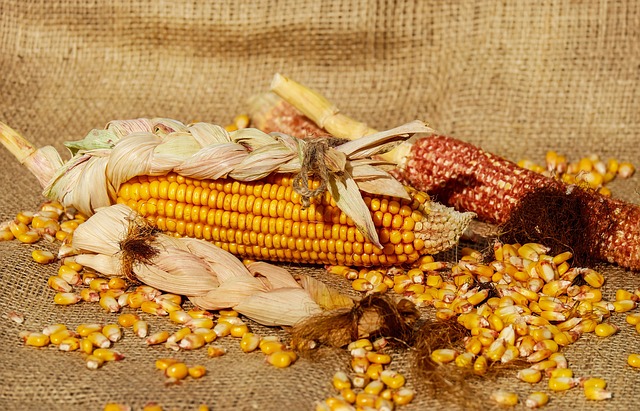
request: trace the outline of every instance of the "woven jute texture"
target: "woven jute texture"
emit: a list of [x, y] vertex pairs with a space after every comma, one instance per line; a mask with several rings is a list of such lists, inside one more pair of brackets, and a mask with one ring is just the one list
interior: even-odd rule
[[[103, 127], [109, 120], [142, 117], [171, 117], [188, 123], [195, 120], [225, 124], [242, 111], [249, 96], [266, 90], [273, 75], [278, 71], [321, 91], [347, 113], [381, 130], [418, 118], [428, 121], [434, 128], [514, 160], [527, 157], [541, 162], [549, 148], [575, 158], [594, 153], [640, 164], [640, 2], [629, 0], [448, 2], [444, 1], [290, 0], [266, 1], [70, 1], [0, 0], [0, 118], [40, 146], [50, 144], [63, 151], [62, 141], [82, 138], [90, 129]], [[307, 410], [333, 393], [330, 383], [334, 371], [349, 369], [347, 353], [329, 350], [317, 361], [301, 359], [287, 370], [265, 365], [263, 354], [241, 354], [236, 340], [223, 339], [229, 354], [210, 360], [203, 351], [173, 353], [163, 347], [147, 348], [128, 331], [116, 346], [127, 358], [96, 371], [86, 370], [81, 354], [24, 347], [17, 333], [60, 322], [74, 327], [83, 322], [114, 322], [116, 314], [106, 314], [96, 303], [54, 307], [46, 278], [56, 273], [57, 265], [39, 266], [30, 259], [32, 249], [56, 247], [48, 244], [23, 245], [13, 241], [0, 243], [0, 314], [15, 310], [26, 315], [23, 326], [0, 318], [0, 408], [4, 410], [100, 410], [109, 401], [125, 403], [139, 409], [152, 400], [168, 409], [193, 410], [201, 403], [215, 409]], [[564, 350], [575, 375], [605, 377], [615, 397], [604, 402], [587, 402], [580, 389], [552, 395], [549, 409], [636, 409], [640, 373], [625, 364], [628, 353], [640, 353], [640, 337], [620, 314], [611, 319], [622, 331], [607, 340], [588, 335]], [[20, 209], [36, 209], [42, 200], [37, 182], [4, 149], [0, 151], [0, 221], [11, 220]], [[165, 387], [164, 378], [154, 367], [155, 358], [171, 356], [208, 367], [207, 377]], [[421, 386], [410, 370], [408, 353], [397, 350], [392, 367], [407, 374], [408, 384], [419, 392], [407, 410], [457, 408], [450, 397], [433, 396]], [[516, 380], [512, 372], [497, 380], [476, 383], [479, 408], [492, 409], [487, 394], [499, 387], [515, 391], [523, 398], [533, 390], [549, 391], [544, 383], [533, 386]], [[606, 275], [605, 298], [611, 299], [618, 287], [632, 291], [640, 286], [639, 274], [604, 265], [600, 270]], [[615, 196], [639, 203], [637, 177], [611, 185]], [[315, 266], [292, 266], [350, 292], [349, 285]], [[172, 328], [167, 320], [147, 316], [153, 330]], [[286, 336], [285, 331], [250, 325], [257, 333]]]

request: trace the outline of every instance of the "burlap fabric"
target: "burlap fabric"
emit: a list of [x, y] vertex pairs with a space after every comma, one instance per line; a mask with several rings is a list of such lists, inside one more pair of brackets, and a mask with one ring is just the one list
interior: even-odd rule
[[[640, 163], [640, 3], [634, 1], [464, 2], [424, 1], [266, 1], [170, 2], [2, 0], [0, 6], [0, 118], [40, 145], [51, 144], [62, 150], [62, 141], [83, 137], [90, 129], [103, 126], [111, 119], [164, 116], [189, 121], [229, 122], [252, 94], [266, 90], [274, 73], [282, 72], [323, 92], [349, 114], [381, 130], [417, 118], [428, 120], [434, 128], [515, 160], [525, 157], [541, 160], [547, 149], [555, 149], [574, 158], [592, 153]], [[173, 354], [162, 348], [148, 349], [129, 333], [117, 346], [127, 357], [98, 371], [87, 371], [80, 354], [24, 347], [17, 335], [23, 329], [38, 330], [51, 323], [112, 322], [117, 316], [105, 314], [97, 304], [55, 307], [46, 281], [57, 266], [38, 266], [30, 259], [30, 251], [44, 246], [0, 242], [0, 314], [16, 309], [27, 317], [22, 327], [6, 319], [0, 320], [0, 409], [100, 410], [110, 400], [140, 408], [149, 401], [157, 401], [167, 409], [192, 410], [204, 402], [214, 409], [307, 410], [331, 394], [330, 377], [338, 369], [348, 369], [346, 353], [330, 352], [320, 361], [301, 360], [284, 371], [265, 364], [261, 354], [241, 354], [236, 340], [223, 340], [230, 352], [222, 358], [208, 359], [203, 351], [174, 354], [192, 364], [205, 364], [210, 372], [204, 379], [166, 388], [152, 361]], [[619, 315], [612, 318], [622, 331], [608, 340], [587, 335], [564, 351], [576, 375], [605, 377], [615, 398], [598, 403], [586, 401], [580, 389], [552, 396], [549, 409], [636, 409], [640, 372], [625, 365], [628, 352], [640, 353], [639, 335]], [[0, 221], [12, 218], [21, 209], [36, 209], [41, 199], [36, 181], [4, 150], [0, 150]], [[404, 410], [454, 408], [450, 398], [430, 396], [411, 376], [405, 352], [395, 354], [394, 368], [407, 372], [409, 384], [419, 391], [415, 401]], [[487, 393], [499, 386], [517, 391], [522, 397], [534, 390], [549, 391], [545, 385], [531, 386], [508, 375], [497, 381], [482, 383], [477, 400], [485, 409]], [[606, 265], [605, 297], [611, 298], [618, 287], [633, 290], [640, 286], [639, 275]], [[616, 196], [638, 203], [637, 177], [611, 186]], [[296, 267], [349, 290], [348, 285], [312, 267]], [[167, 321], [150, 318], [152, 328], [168, 327]], [[257, 332], [285, 334], [280, 331], [254, 326]]]

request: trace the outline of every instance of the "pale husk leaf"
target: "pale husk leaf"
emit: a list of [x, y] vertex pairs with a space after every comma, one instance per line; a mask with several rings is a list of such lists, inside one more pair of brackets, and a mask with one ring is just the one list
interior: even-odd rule
[[222, 143], [204, 147], [195, 154], [173, 169], [174, 171], [184, 176], [192, 176], [201, 179], [216, 179], [225, 177], [240, 164], [247, 154], [246, 149], [241, 145], [234, 143]]
[[122, 203], [108, 207], [102, 208], [88, 220], [82, 224], [74, 231], [73, 240], [73, 245], [75, 249], [81, 252], [89, 252], [111, 256], [117, 254], [120, 250], [119, 244], [126, 236], [130, 221], [135, 215], [132, 209]]
[[281, 267], [259, 261], [252, 261], [246, 265], [246, 266], [250, 273], [257, 277], [262, 276], [267, 280], [269, 289], [282, 288], [297, 288], [301, 287], [298, 283], [288, 271]]
[[190, 125], [188, 129], [196, 140], [197, 140], [201, 147], [205, 147], [214, 144], [227, 143], [231, 142], [230, 134], [222, 127], [218, 125], [200, 122]]
[[117, 276], [121, 275], [120, 269], [121, 261], [118, 255], [94, 254], [79, 254], [69, 258], [85, 267], [90, 268], [107, 277]]
[[352, 176], [360, 190], [373, 194], [391, 196], [408, 199], [411, 199], [403, 185], [388, 173], [379, 168], [365, 164], [359, 164], [352, 167]]
[[342, 308], [351, 308], [354, 304], [354, 300], [350, 297], [339, 292], [335, 289], [328, 286], [322, 282], [308, 275], [300, 276], [300, 284], [307, 292], [314, 301], [324, 310], [330, 310]]
[[239, 304], [248, 300], [253, 300], [257, 296], [265, 294], [268, 290], [261, 281], [253, 277], [237, 277], [229, 279], [225, 283], [221, 283], [219, 287], [208, 290], [206, 294], [189, 296], [190, 300], [200, 308], [214, 310], [229, 308], [234, 308]]
[[330, 176], [327, 188], [339, 208], [349, 216], [365, 238], [378, 248], [382, 247], [369, 210], [363, 199], [357, 186], [347, 169], [340, 175], [334, 174]]
[[310, 316], [319, 314], [323, 311], [318, 304], [316, 304], [306, 291], [300, 288], [278, 288], [266, 293], [259, 293], [233, 307], [238, 312], [248, 317], [261, 324], [272, 326], [276, 325], [291, 326]]
[[418, 133], [427, 135], [435, 132], [423, 122], [418, 120], [413, 121], [392, 129], [379, 132], [353, 140], [336, 147], [336, 150], [343, 152], [351, 159], [356, 159], [370, 157], [379, 154], [385, 153], [391, 150], [411, 136]]
[[206, 262], [212, 272], [216, 273], [218, 280], [221, 284], [226, 282], [234, 278], [240, 277], [253, 278], [253, 276], [242, 263], [239, 259], [232, 254], [212, 244], [202, 240], [186, 238], [179, 239], [181, 246], [185, 247], [184, 249], [197, 256]]

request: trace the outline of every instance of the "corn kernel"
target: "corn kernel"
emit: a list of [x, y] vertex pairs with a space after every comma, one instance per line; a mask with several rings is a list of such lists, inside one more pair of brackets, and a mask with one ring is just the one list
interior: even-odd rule
[[529, 395], [525, 401], [525, 405], [529, 408], [539, 408], [544, 406], [549, 402], [549, 397], [546, 393], [538, 391], [539, 392], [533, 392]]
[[584, 394], [587, 399], [596, 401], [608, 399], [612, 398], [612, 393], [608, 391], [603, 388], [595, 386], [584, 387]]
[[224, 355], [227, 351], [222, 347], [214, 345], [211, 345], [207, 347], [207, 355], [212, 358], [218, 357]]
[[516, 405], [518, 402], [518, 397], [516, 393], [502, 390], [498, 390], [491, 393], [490, 398], [494, 401], [500, 405]]
[[176, 359], [172, 358], [160, 358], [155, 361], [155, 365], [156, 369], [164, 371], [165, 370], [171, 365], [180, 362]]
[[413, 390], [406, 388], [400, 388], [399, 390], [394, 392], [393, 395], [393, 402], [397, 405], [405, 405], [411, 402], [415, 396], [415, 392]]
[[570, 377], [551, 377], [548, 382], [548, 387], [553, 391], [564, 391], [575, 387], [579, 385], [581, 379]]
[[200, 378], [206, 374], [206, 369], [204, 366], [200, 365], [196, 365], [188, 368], [188, 374], [193, 378]]
[[188, 374], [188, 368], [185, 364], [181, 362], [177, 362], [168, 366], [164, 371], [166, 376], [173, 379], [178, 380], [184, 379]]
[[93, 355], [90, 355], [85, 358], [87, 368], [93, 370], [100, 368], [103, 364], [104, 360], [98, 357]]
[[450, 349], [437, 349], [432, 351], [430, 358], [435, 362], [439, 364], [445, 364], [454, 361], [458, 354], [456, 350]]
[[601, 337], [607, 337], [612, 335], [619, 331], [619, 327], [613, 324], [609, 323], [601, 323], [596, 326], [594, 331], [596, 335], [600, 336]]
[[259, 345], [261, 340], [260, 336], [253, 333], [247, 332], [241, 337], [240, 346], [241, 350], [246, 353], [251, 352], [257, 349]]
[[271, 354], [267, 356], [267, 362], [272, 365], [278, 368], [285, 368], [291, 365], [293, 361], [292, 356], [285, 351], [279, 351]]
[[50, 337], [42, 333], [38, 333], [34, 332], [35, 333], [29, 333], [24, 339], [25, 344], [30, 346], [39, 347], [43, 347], [49, 345], [50, 341]]
[[34, 261], [40, 264], [48, 264], [52, 262], [55, 258], [54, 254], [49, 251], [43, 250], [33, 250], [32, 253], [32, 257]]
[[523, 381], [530, 383], [535, 383], [539, 382], [542, 378], [542, 373], [538, 370], [537, 370], [530, 368], [526, 368], [518, 371], [517, 376], [517, 378]]
[[114, 361], [118, 361], [123, 360], [125, 356], [118, 352], [108, 348], [97, 348], [93, 351], [92, 355], [101, 359], [107, 362]]
[[155, 345], [160, 344], [166, 342], [170, 335], [167, 331], [159, 331], [147, 337], [145, 341], [147, 345]]
[[630, 354], [627, 359], [627, 364], [635, 368], [640, 368], [640, 354]]
[[391, 370], [383, 370], [380, 374], [380, 380], [388, 387], [394, 390], [401, 388], [405, 383], [405, 377], [401, 374], [395, 371]]

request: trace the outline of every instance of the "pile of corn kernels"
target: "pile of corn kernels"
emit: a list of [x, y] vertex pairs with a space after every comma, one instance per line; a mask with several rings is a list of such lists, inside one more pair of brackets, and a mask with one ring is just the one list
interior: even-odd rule
[[[626, 319], [640, 334], [640, 313], [636, 311], [640, 291], [616, 290], [614, 302], [603, 300], [601, 288], [605, 280], [602, 274], [592, 269], [571, 266], [572, 253], [566, 252], [553, 256], [548, 254], [549, 248], [537, 243], [518, 244], [494, 243], [493, 260], [487, 264], [481, 252], [465, 247], [459, 261], [451, 265], [426, 256], [407, 270], [396, 268], [385, 270], [367, 269], [357, 270], [343, 266], [328, 266], [329, 272], [341, 275], [350, 280], [355, 290], [367, 293], [390, 290], [411, 300], [418, 306], [429, 306], [435, 308], [435, 317], [442, 320], [456, 319], [470, 332], [464, 343], [464, 350], [449, 348], [433, 350], [431, 357], [434, 362], [472, 369], [474, 374], [484, 375], [492, 364], [505, 364], [518, 359], [523, 359], [532, 365], [519, 371], [516, 377], [534, 387], [546, 377], [550, 391], [561, 391], [582, 387], [586, 399], [603, 400], [611, 398], [612, 394], [606, 388], [606, 380], [592, 376], [574, 376], [561, 349], [577, 340], [584, 333], [592, 333], [603, 338], [608, 338], [620, 330], [608, 320], [613, 313], [627, 313]], [[549, 400], [547, 393], [535, 390], [525, 399], [520, 399], [515, 392], [497, 391], [490, 398], [502, 405], [514, 405], [520, 402], [531, 408], [543, 407]], [[627, 362], [630, 367], [640, 368], [640, 354], [630, 354]]]
[[635, 168], [632, 163], [611, 158], [605, 161], [596, 154], [584, 157], [577, 161], [568, 161], [566, 156], [553, 151], [548, 151], [545, 157], [545, 161], [543, 165], [527, 159], [518, 161], [518, 166], [525, 168], [562, 181], [568, 184], [575, 184], [595, 190], [606, 196], [611, 196], [611, 190], [605, 186], [616, 178], [629, 178], [634, 174]]

